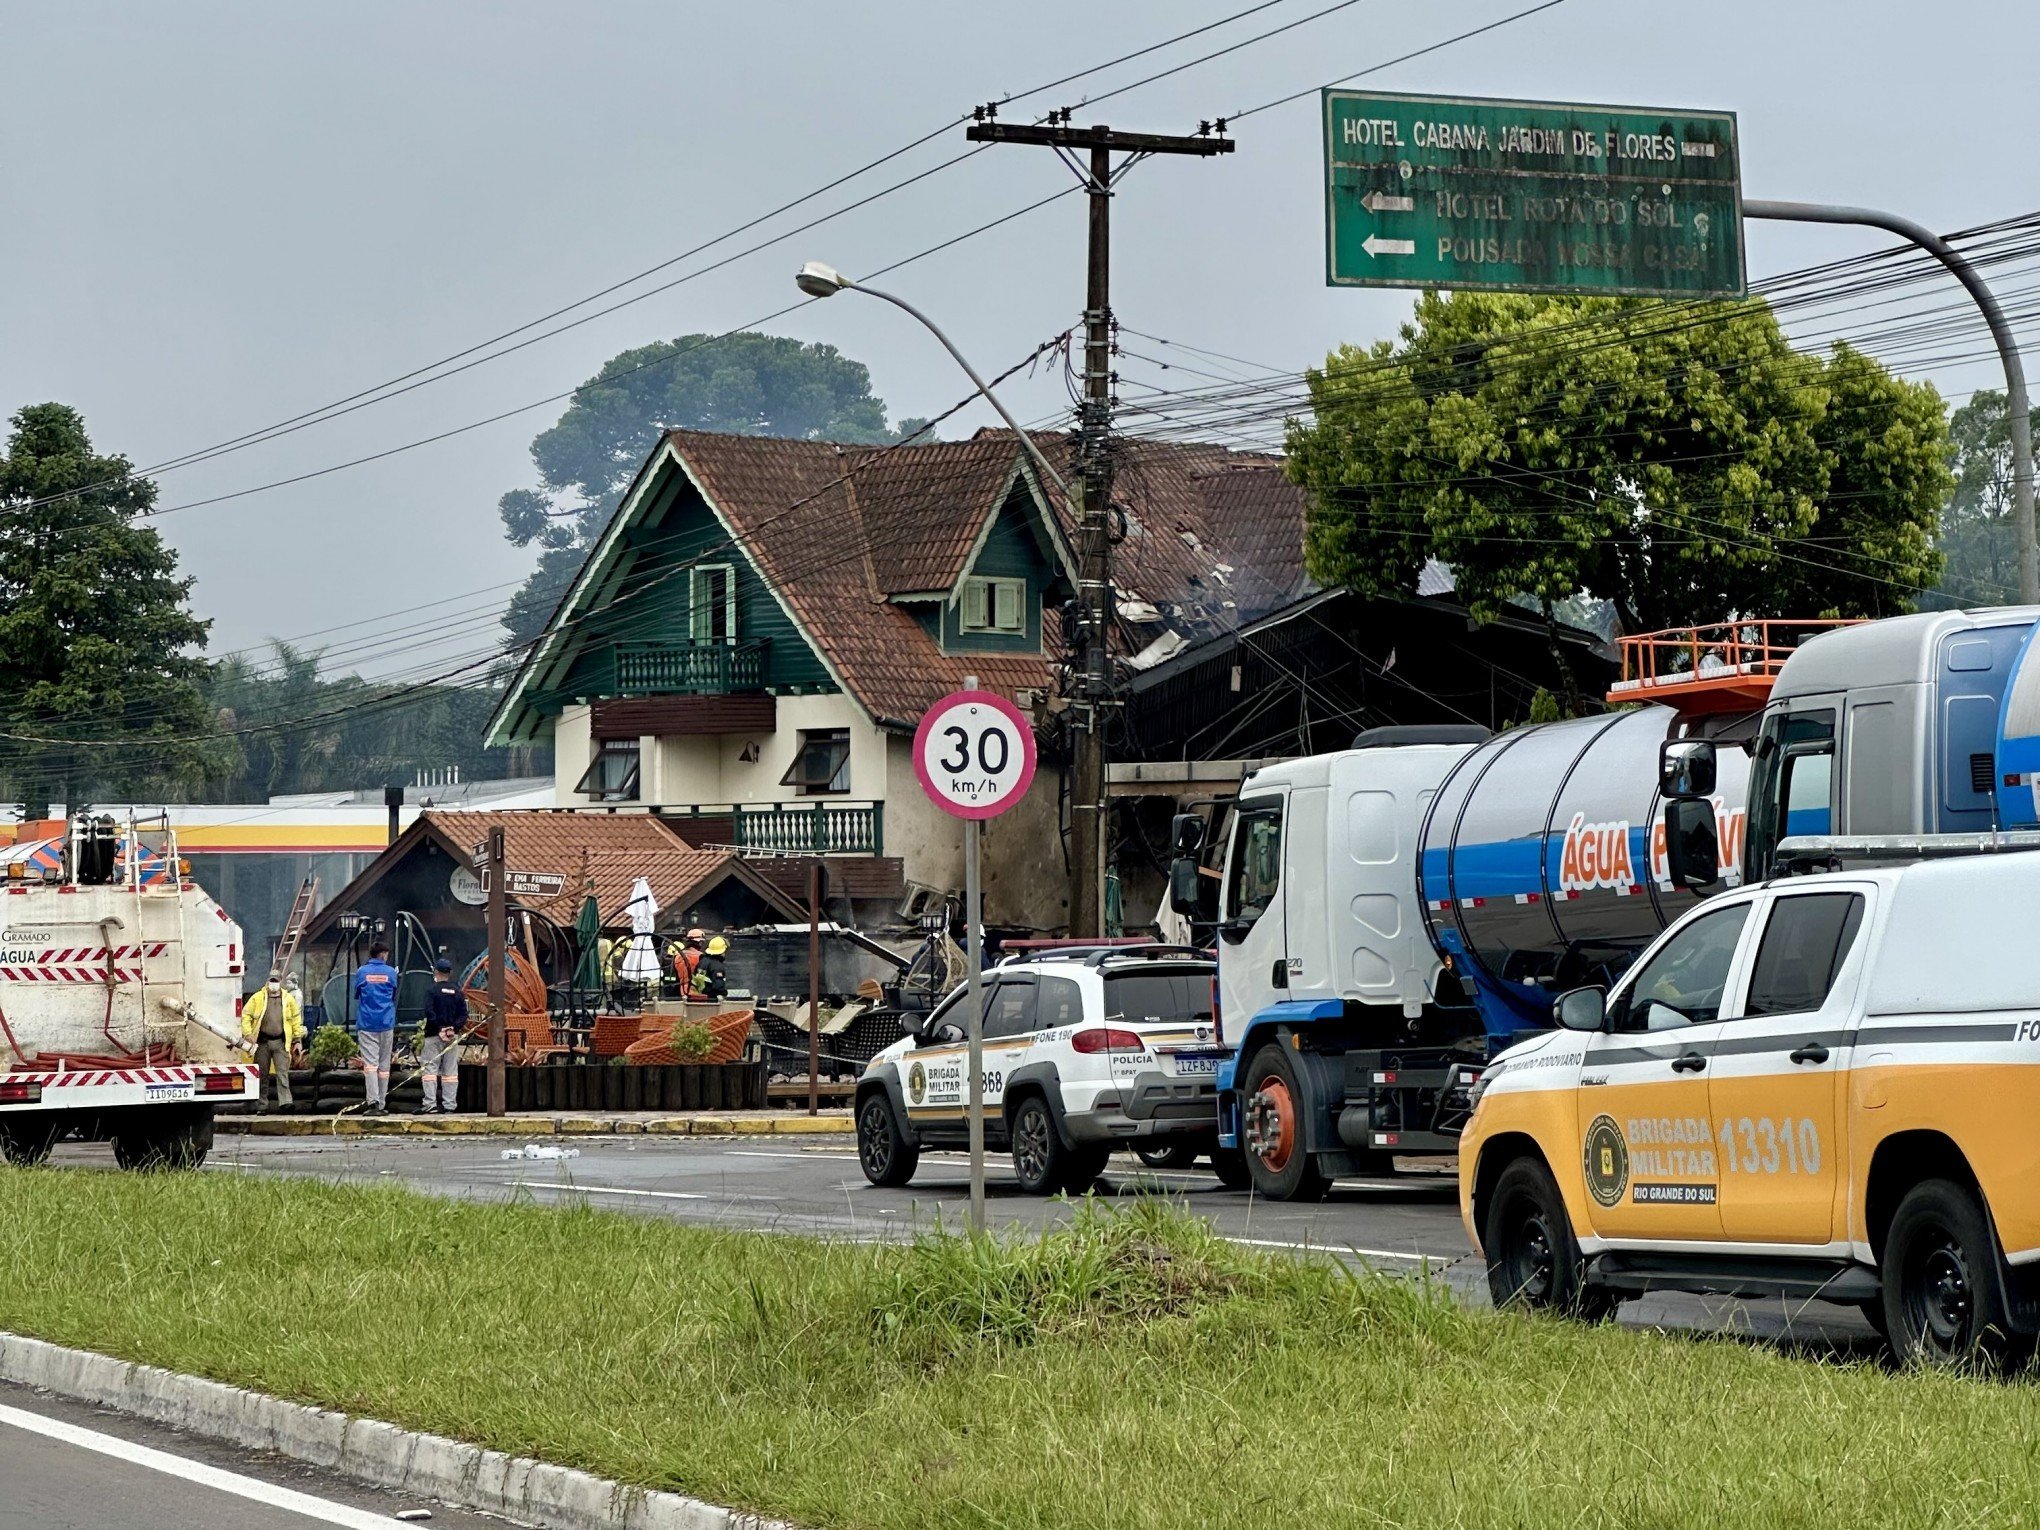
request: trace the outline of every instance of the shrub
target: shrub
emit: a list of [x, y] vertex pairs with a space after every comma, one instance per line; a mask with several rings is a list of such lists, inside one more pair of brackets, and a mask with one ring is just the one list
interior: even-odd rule
[[669, 1034], [669, 1043], [677, 1055], [686, 1063], [698, 1063], [708, 1056], [714, 1047], [714, 1036], [708, 1025], [701, 1020], [683, 1019], [675, 1023]]
[[314, 1069], [343, 1067], [355, 1057], [357, 1048], [353, 1039], [344, 1027], [334, 1024], [324, 1024], [319, 1027], [312, 1037], [309, 1049], [309, 1062]]

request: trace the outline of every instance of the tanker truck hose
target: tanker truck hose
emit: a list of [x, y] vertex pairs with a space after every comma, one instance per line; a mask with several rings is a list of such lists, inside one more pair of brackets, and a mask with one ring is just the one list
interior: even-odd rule
[[16, 1061], [24, 1066], [28, 1064], [29, 1060], [25, 1052], [21, 1049], [4, 1012], [4, 1007], [0, 1007], [0, 1034], [4, 1034], [8, 1047], [13, 1051]]
[[[488, 1016], [475, 1020], [456, 1037], [454, 1046], [463, 1046], [485, 1030], [489, 1022]], [[423, 1077], [423, 1070], [421, 1066], [414, 1068], [407, 1074], [395, 1079], [391, 1086], [392, 1090], [405, 1086]], [[355, 1113], [366, 1108], [366, 1100], [359, 1104], [349, 1104], [336, 1113], [334, 1129], [337, 1134], [337, 1122], [339, 1117]]]
[[[112, 931], [123, 927], [121, 919], [108, 915], [98, 921], [105, 957], [103, 980], [106, 991], [106, 1007], [102, 1022], [102, 1033], [109, 1044], [125, 1060], [135, 1060], [136, 1054], [119, 1041], [112, 1031], [111, 1026], [115, 997], [119, 982], [116, 966], [116, 955]], [[146, 1021], [144, 1016], [144, 1045], [141, 1060], [146, 1063], [148, 1056]]]

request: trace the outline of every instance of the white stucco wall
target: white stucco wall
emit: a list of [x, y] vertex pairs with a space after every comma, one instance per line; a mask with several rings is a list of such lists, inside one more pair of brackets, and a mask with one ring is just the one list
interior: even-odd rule
[[[1067, 874], [1063, 859], [1058, 800], [1058, 776], [1052, 768], [1042, 767], [1025, 797], [1005, 813], [982, 823], [981, 860], [986, 921], [991, 924], [1055, 931], [1067, 928]], [[885, 827], [886, 853], [900, 857], [907, 880], [960, 893], [963, 887], [962, 822], [936, 807], [921, 788], [913, 766], [911, 736], [893, 735], [887, 739], [888, 792]]]
[[592, 709], [586, 705], [565, 706], [555, 721], [553, 737], [554, 757], [555, 805], [561, 807], [586, 806], [589, 800], [576, 793], [575, 788], [586, 771], [592, 757]]

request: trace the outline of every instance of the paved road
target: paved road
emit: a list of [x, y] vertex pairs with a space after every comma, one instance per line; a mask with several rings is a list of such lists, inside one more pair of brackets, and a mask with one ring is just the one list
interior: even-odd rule
[[[911, 1187], [883, 1191], [864, 1182], [850, 1138], [583, 1139], [576, 1158], [550, 1161], [504, 1160], [501, 1139], [238, 1139], [216, 1153], [212, 1172], [305, 1174], [350, 1179], [396, 1178], [434, 1193], [494, 1200], [522, 1196], [551, 1203], [582, 1199], [605, 1207], [692, 1223], [861, 1239], [895, 1238], [936, 1226], [959, 1227], [967, 1212], [967, 1164], [962, 1154], [927, 1153]], [[1287, 1205], [1224, 1189], [1207, 1172], [1151, 1172], [1129, 1157], [1119, 1157], [1098, 1192], [1110, 1199], [1161, 1193], [1208, 1220], [1221, 1235], [1245, 1244], [1304, 1256], [1333, 1252], [1376, 1268], [1440, 1279], [1465, 1300], [1486, 1302], [1484, 1271], [1469, 1249], [1457, 1215], [1455, 1179], [1437, 1171], [1341, 1182], [1322, 1205]], [[1624, 1304], [1623, 1322], [1802, 1342], [1827, 1353], [1870, 1349], [1876, 1338], [1855, 1311], [1822, 1304], [1749, 1303], [1669, 1295]], [[1037, 1228], [1069, 1219], [1071, 1206], [1022, 1194], [1002, 1157], [994, 1156], [988, 1174], [989, 1212], [996, 1226]], [[72, 1161], [99, 1161], [104, 1149], [63, 1149]]]
[[202, 1526], [209, 1530], [303, 1530], [336, 1525], [368, 1530], [397, 1530], [399, 1512], [429, 1508], [433, 1530], [480, 1530], [505, 1523], [367, 1487], [275, 1457], [243, 1451], [0, 1383], [0, 1530], [161, 1530], [167, 1526]]

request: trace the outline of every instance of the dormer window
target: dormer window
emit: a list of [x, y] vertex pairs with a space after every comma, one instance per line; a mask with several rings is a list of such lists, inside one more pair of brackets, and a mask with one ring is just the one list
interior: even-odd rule
[[1016, 578], [970, 577], [964, 581], [962, 596], [961, 631], [968, 633], [1024, 634], [1027, 628], [1026, 613], [1027, 585], [1025, 580]]

